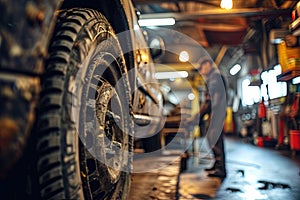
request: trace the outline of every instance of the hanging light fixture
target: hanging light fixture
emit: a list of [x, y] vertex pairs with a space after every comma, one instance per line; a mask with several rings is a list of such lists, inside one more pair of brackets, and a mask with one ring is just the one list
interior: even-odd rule
[[220, 7], [224, 9], [228, 10], [232, 9], [233, 5], [233, 4], [232, 0], [221, 0]]
[[230, 70], [230, 74], [233, 76], [237, 74], [241, 69], [241, 65], [239, 64], [235, 64]]

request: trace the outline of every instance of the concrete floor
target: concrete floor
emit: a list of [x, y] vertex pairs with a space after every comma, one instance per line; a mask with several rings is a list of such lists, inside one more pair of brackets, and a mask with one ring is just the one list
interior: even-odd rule
[[241, 199], [246, 200], [258, 199], [275, 200], [281, 199], [290, 200], [300, 200], [300, 156], [298, 151], [294, 156], [291, 151], [276, 150], [269, 148], [255, 146], [252, 144], [245, 143], [238, 139], [226, 138], [225, 142], [226, 154], [227, 177], [222, 181], [217, 178], [209, 178], [203, 169], [211, 165], [212, 161], [210, 154], [207, 154], [207, 148], [200, 148], [200, 154], [196, 157], [194, 156], [189, 159], [188, 170], [180, 174], [179, 193], [179, 199], [220, 199], [237, 200]]
[[166, 156], [155, 156], [151, 155], [151, 157], [142, 158], [135, 160], [134, 165], [135, 172], [132, 176], [132, 183], [130, 192], [129, 196], [129, 200], [133, 200], [164, 199], [177, 199], [178, 193], [178, 188], [180, 168], [180, 161], [177, 156], [172, 155]]
[[[145, 199], [162, 199], [166, 200], [170, 199], [185, 200], [199, 199], [250, 200], [279, 200], [300, 200], [300, 156], [298, 151], [294, 156], [290, 150], [276, 150], [272, 148], [258, 147], [252, 144], [243, 142], [239, 139], [226, 137], [225, 143], [226, 155], [227, 177], [222, 181], [217, 178], [212, 178], [208, 177], [204, 169], [210, 166], [213, 160], [204, 139], [197, 140], [194, 147], [198, 154], [192, 154], [188, 160], [188, 169], [180, 173], [180, 167], [179, 154], [161, 155], [150, 155], [139, 159], [135, 159], [134, 164], [137, 171], [133, 174], [132, 185], [129, 199]], [[145, 168], [154, 170], [143, 171]]]

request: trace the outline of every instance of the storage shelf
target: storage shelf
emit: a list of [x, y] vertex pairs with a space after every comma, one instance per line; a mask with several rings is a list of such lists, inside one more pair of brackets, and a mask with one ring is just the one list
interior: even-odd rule
[[292, 71], [288, 71], [284, 73], [277, 76], [277, 80], [280, 81], [288, 81], [298, 76], [300, 76], [300, 70], [290, 70]]

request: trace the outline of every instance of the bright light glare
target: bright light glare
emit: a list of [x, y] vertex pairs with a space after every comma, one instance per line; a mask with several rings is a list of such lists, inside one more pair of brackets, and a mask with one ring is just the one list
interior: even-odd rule
[[232, 0], [222, 0], [220, 4], [220, 7], [224, 9], [228, 9], [226, 10], [232, 9], [233, 5], [233, 4]]
[[159, 72], [155, 73], [155, 78], [158, 79], [170, 79], [183, 78], [187, 78], [188, 76], [188, 72], [186, 71], [175, 71], [173, 72]]
[[237, 64], [233, 66], [230, 70], [230, 74], [232, 75], [236, 75], [241, 69], [241, 65]]
[[300, 82], [300, 76], [297, 77], [293, 79], [292, 80], [292, 84], [299, 84]]
[[244, 79], [242, 82], [242, 101], [243, 105], [253, 105], [255, 103], [259, 102], [261, 97], [260, 96], [260, 88], [257, 86], [249, 86], [250, 82], [250, 79]]
[[276, 38], [272, 40], [272, 44], [280, 44], [283, 40], [280, 38]]
[[275, 67], [274, 65], [274, 69], [276, 73], [276, 75], [278, 75], [282, 73], [282, 70], [280, 65], [276, 65]]
[[[273, 70], [271, 70], [265, 71], [261, 73], [261, 78], [263, 82], [261, 85], [261, 94], [264, 98], [265, 100], [272, 99], [284, 96], [286, 96], [287, 92], [287, 86], [286, 82], [278, 82], [277, 80], [277, 76], [281, 73], [281, 69], [280, 65], [276, 65]], [[267, 91], [267, 87], [268, 85], [268, 89]]]
[[170, 26], [175, 24], [175, 19], [173, 18], [160, 18], [162, 19], [156, 18], [158, 19], [141, 19], [138, 21], [139, 25], [144, 27], [147, 26]]
[[189, 53], [186, 51], [181, 51], [179, 55], [179, 60], [182, 62], [187, 62], [189, 59]]
[[193, 93], [189, 93], [188, 95], [188, 99], [191, 100], [191, 101], [195, 99], [195, 95]]

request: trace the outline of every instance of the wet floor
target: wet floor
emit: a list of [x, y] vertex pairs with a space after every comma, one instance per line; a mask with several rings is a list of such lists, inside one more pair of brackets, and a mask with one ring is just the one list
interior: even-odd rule
[[293, 156], [290, 151], [282, 151], [266, 148], [258, 147], [251, 144], [244, 143], [237, 139], [227, 138], [225, 142], [226, 147], [226, 155], [227, 177], [223, 180], [208, 177], [204, 169], [212, 164], [211, 154], [207, 154], [207, 149], [200, 148], [200, 154], [196, 157], [192, 157], [189, 161], [189, 166], [188, 170], [180, 174], [179, 193], [179, 199], [203, 199], [254, 200], [279, 200], [283, 199], [288, 200], [300, 200], [300, 158], [299, 153]]
[[129, 198], [131, 200], [164, 199], [177, 199], [178, 193], [178, 188], [180, 169], [180, 160], [178, 156], [173, 154], [174, 155], [163, 155], [157, 156], [151, 155], [149, 158], [148, 156], [141, 158], [135, 159], [134, 165], [134, 169], [135, 173], [133, 173], [132, 178], [132, 183]]
[[161, 199], [166, 200], [170, 199], [183, 200], [211, 199], [238, 200], [282, 200], [300, 200], [300, 156], [298, 151], [294, 156], [290, 150], [278, 150], [267, 148], [258, 147], [252, 144], [242, 142], [240, 139], [230, 138], [226, 138], [225, 142], [226, 154], [227, 177], [223, 180], [208, 177], [204, 169], [210, 166], [213, 160], [208, 148], [203, 139], [196, 141], [194, 148], [198, 154], [195, 154], [190, 151], [190, 157], [187, 163], [187, 170], [180, 173], [180, 165], [179, 154], [175, 154], [155, 156], [151, 156], [140, 159], [135, 159], [134, 164], [135, 168], [140, 170], [148, 167], [158, 170], [150, 170], [133, 174], [131, 191], [128, 199]]

